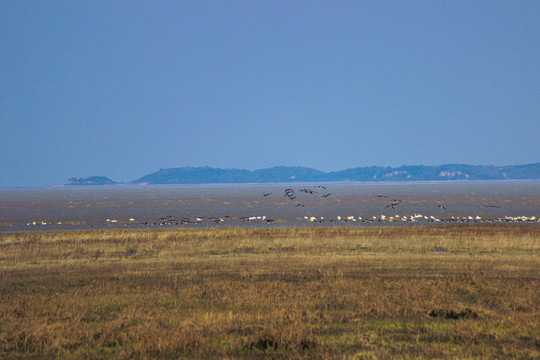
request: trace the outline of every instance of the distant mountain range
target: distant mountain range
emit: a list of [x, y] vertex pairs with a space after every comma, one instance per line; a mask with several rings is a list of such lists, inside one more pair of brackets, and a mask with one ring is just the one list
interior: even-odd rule
[[[299, 182], [350, 182], [373, 181], [436, 181], [459, 180], [499, 180], [540, 179], [540, 163], [505, 166], [478, 166], [459, 164], [449, 164], [437, 166], [402, 166], [397, 168], [389, 167], [359, 167], [339, 171], [325, 172], [310, 168], [281, 166], [251, 171], [243, 169], [225, 169], [206, 167], [188, 167], [161, 169], [138, 179], [128, 184], [208, 184], [231, 183], [276, 183]], [[95, 176], [87, 178], [71, 178], [67, 185], [112, 185], [118, 183], [104, 176]]]

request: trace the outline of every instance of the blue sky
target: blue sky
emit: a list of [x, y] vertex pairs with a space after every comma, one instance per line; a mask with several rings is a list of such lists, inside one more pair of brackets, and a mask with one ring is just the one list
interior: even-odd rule
[[256, 169], [280, 165], [305, 166], [327, 171], [363, 166], [437, 165], [447, 163], [502, 165], [540, 162], [540, 1], [136, 1], [47, 1], [1, 1], [0, 11], [0, 186], [60, 185], [72, 177], [104, 175], [118, 181], [130, 181], [162, 168], [192, 166]]

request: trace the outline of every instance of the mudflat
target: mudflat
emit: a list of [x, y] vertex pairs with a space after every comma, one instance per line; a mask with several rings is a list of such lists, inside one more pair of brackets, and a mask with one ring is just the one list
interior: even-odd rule
[[498, 223], [515, 222], [540, 224], [540, 181], [472, 181], [468, 182], [440, 182], [289, 184], [181, 185], [155, 186], [109, 186], [14, 189], [0, 189], [0, 232], [21, 231], [107, 229], [130, 228], [128, 229], [235, 227], [366, 226], [443, 223]]

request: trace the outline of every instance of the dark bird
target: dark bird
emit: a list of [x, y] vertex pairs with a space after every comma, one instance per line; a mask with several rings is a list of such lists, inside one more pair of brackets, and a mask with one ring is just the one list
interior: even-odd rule
[[302, 189], [300, 190], [299, 191], [309, 194], [311, 194], [315, 193], [315, 192], [309, 189]]
[[438, 205], [436, 206], [442, 209], [446, 209], [447, 208], [442, 205]]
[[300, 203], [299, 203], [295, 206], [298, 207], [305, 207], [305, 205]]
[[289, 199], [294, 200], [296, 197], [294, 191], [294, 190], [289, 188], [284, 191], [284, 196], [287, 196]]
[[387, 206], [384, 208], [390, 208], [395, 209], [395, 206], [399, 205], [402, 201], [402, 200], [393, 199], [391, 203]]
[[267, 197], [273, 193], [263, 193], [263, 196], [266, 197]]
[[379, 195], [376, 197], [383, 198], [389, 198], [387, 196], [383, 195]]
[[316, 187], [319, 187], [317, 188], [328, 189], [324, 186], [320, 185]]
[[321, 196], [324, 198], [326, 198], [331, 195], [331, 193], [329, 193]]

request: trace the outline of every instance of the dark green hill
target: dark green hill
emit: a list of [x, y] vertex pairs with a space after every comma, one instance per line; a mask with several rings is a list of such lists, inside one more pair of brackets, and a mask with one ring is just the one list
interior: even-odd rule
[[218, 183], [255, 183], [278, 182], [313, 181], [324, 181], [326, 173], [317, 170], [301, 167], [286, 167], [282, 166], [252, 171], [241, 169], [225, 169], [206, 167], [189, 167], [162, 169], [154, 173], [144, 176], [132, 183], [136, 184], [195, 184]]
[[163, 169], [134, 181], [133, 184], [199, 184], [222, 183], [258, 183], [281, 182], [321, 182], [344, 181], [434, 181], [457, 180], [485, 180], [540, 179], [540, 162], [535, 164], [506, 166], [477, 166], [461, 164], [448, 164], [437, 166], [402, 166], [397, 168], [387, 167], [361, 167], [326, 173], [318, 170], [304, 167], [291, 167], [281, 166], [251, 171], [242, 169], [225, 169], [206, 167], [188, 167]]
[[180, 168], [161, 169], [154, 173], [144, 176], [139, 179], [134, 181], [135, 184], [193, 184], [216, 183], [236, 183], [249, 182], [249, 179], [251, 172], [247, 170], [231, 169], [223, 169], [207, 167], [184, 167]]
[[70, 178], [67, 185], [75, 185], [73, 186], [80, 185], [111, 185], [118, 184], [107, 177], [103, 176], [91, 176], [93, 177], [83, 178]]

